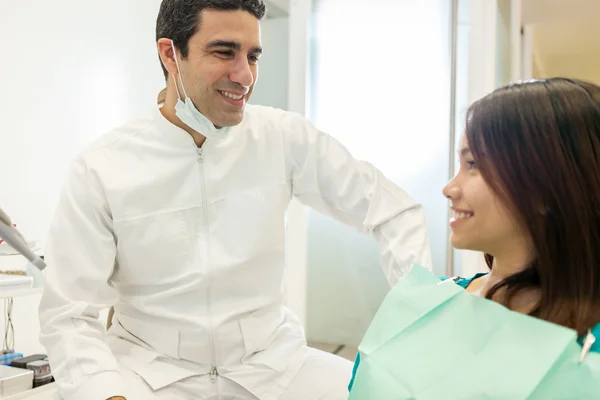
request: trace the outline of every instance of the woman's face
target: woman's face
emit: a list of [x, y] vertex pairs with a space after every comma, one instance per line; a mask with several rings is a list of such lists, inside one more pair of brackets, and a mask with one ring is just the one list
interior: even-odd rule
[[476, 164], [469, 148], [469, 144], [465, 136], [462, 140], [459, 153], [460, 167], [456, 175], [443, 190], [444, 196], [450, 199], [453, 216], [450, 221], [452, 233], [451, 240], [452, 244], [455, 248], [479, 251], [494, 255], [506, 248], [517, 245], [522, 245], [523, 241], [522, 233], [508, 209], [483, 178]]

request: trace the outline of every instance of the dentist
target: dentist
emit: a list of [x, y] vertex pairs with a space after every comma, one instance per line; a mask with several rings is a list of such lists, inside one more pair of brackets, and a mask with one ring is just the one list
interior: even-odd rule
[[[286, 209], [292, 198], [372, 236], [380, 245], [382, 266], [391, 285], [408, 272], [414, 262], [430, 266], [430, 254], [422, 207], [368, 163], [356, 161], [343, 146], [300, 115], [267, 107], [246, 105], [257, 79], [261, 47], [260, 22], [266, 12], [262, 0], [163, 0], [156, 24], [157, 47], [167, 83], [164, 104], [153, 115], [131, 122], [101, 137], [74, 161], [50, 230], [46, 252], [46, 286], [40, 306], [41, 335], [62, 397], [67, 400], [145, 399], [180, 399], [345, 400], [353, 364], [339, 357], [307, 347], [302, 325], [286, 305], [285, 268]], [[98, 319], [100, 310], [114, 306], [115, 312], [108, 334]]]

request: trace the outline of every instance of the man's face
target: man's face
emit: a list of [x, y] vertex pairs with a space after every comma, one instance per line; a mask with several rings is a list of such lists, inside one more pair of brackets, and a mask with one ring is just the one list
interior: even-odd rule
[[[198, 110], [202, 113], [218, 127], [233, 126], [238, 124], [242, 121], [245, 104], [251, 96], [258, 74], [258, 59], [261, 53], [260, 24], [258, 19], [246, 11], [231, 11], [203, 10], [201, 14], [200, 29], [190, 38], [188, 56], [185, 60], [181, 60], [179, 50], [177, 54], [181, 75], [186, 92]], [[180, 80], [176, 77], [175, 81], [181, 91]]]

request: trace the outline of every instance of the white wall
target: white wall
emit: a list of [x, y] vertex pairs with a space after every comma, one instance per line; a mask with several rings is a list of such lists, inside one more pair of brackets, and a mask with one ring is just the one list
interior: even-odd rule
[[525, 80], [529, 80], [533, 78], [534, 63], [533, 44], [533, 27], [530, 25], [524, 25], [523, 28], [523, 33], [521, 37], [521, 74], [520, 79]]
[[261, 24], [261, 29], [263, 53], [260, 59], [258, 80], [253, 93], [250, 103], [270, 106], [288, 110], [289, 55], [289, 20], [286, 16], [280, 18], [266, 19]]
[[511, 0], [497, 0], [497, 6], [496, 39], [496, 86], [498, 87], [503, 86], [509, 83], [512, 77], [512, 66], [511, 35], [512, 13]]
[[[160, 0], [103, 0], [91, 1], [69, 0], [0, 0], [0, 37], [4, 38], [3, 45], [4, 58], [0, 64], [0, 205], [18, 225], [27, 238], [39, 240], [43, 244], [68, 165], [74, 156], [96, 137], [114, 127], [153, 108], [159, 91], [165, 84], [155, 47], [154, 28]], [[38, 342], [39, 326], [36, 317], [40, 294], [15, 298], [13, 315], [16, 337], [16, 350], [27, 354], [43, 351]], [[0, 332], [4, 333], [4, 318], [0, 318]]]
[[[448, 179], [449, 159], [451, 152], [449, 140], [450, 86], [450, 2], [446, 0], [423, 2], [419, 0], [392, 2], [385, 0], [348, 1], [338, 0], [318, 0], [313, 23], [315, 28], [311, 52], [313, 69], [311, 79], [311, 115], [318, 127], [337, 138], [358, 158], [372, 163], [424, 205], [432, 250], [434, 271], [441, 276], [445, 272], [448, 235], [448, 202], [441, 193]], [[373, 240], [327, 217], [309, 211], [308, 248], [308, 315], [307, 332], [309, 340], [354, 345], [359, 343], [389, 287], [381, 268], [378, 245]]]
[[27, 237], [44, 242], [53, 211], [70, 161], [78, 152], [99, 135], [152, 108], [156, 101], [156, 96], [164, 83], [155, 47], [154, 26], [160, 0], [113, 0], [91, 1], [67, 0], [0, 0], [0, 35], [4, 38], [3, 51], [5, 57], [0, 65], [0, 169], [2, 173], [0, 195], [2, 207], [20, 227]]

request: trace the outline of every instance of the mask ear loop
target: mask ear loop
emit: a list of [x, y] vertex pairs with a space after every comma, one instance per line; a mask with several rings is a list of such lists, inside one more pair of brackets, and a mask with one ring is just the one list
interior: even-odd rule
[[[180, 68], [178, 62], [177, 53], [175, 48], [174, 41], [171, 39], [172, 48], [174, 53], [174, 56], [178, 72], [178, 76], [183, 92], [185, 96], [184, 100], [188, 97], [181, 77], [181, 73]], [[181, 97], [178, 87], [178, 86], [175, 81], [176, 90], [178, 95], [179, 100]]]

